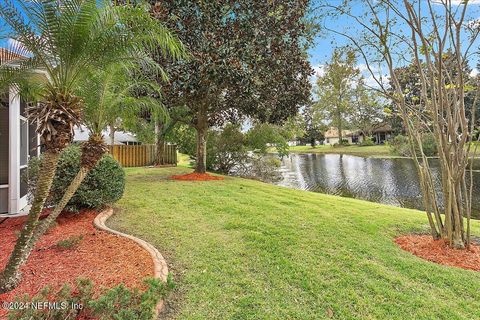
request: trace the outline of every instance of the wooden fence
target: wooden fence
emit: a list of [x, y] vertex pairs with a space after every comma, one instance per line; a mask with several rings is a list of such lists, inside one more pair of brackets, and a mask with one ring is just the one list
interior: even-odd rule
[[[114, 145], [109, 147], [109, 151], [112, 156], [116, 160], [124, 167], [135, 167], [150, 166], [154, 164], [155, 158], [155, 145]], [[165, 144], [164, 149], [164, 161], [166, 165], [177, 165], [177, 150], [176, 145], [171, 145]]]

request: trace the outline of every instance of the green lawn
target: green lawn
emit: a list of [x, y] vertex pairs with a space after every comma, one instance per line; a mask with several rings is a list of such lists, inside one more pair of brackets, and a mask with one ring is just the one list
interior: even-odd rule
[[185, 167], [188, 168], [192, 167], [192, 161], [188, 155], [177, 152], [177, 166], [181, 167]]
[[[152, 243], [165, 255], [178, 287], [169, 299], [169, 318], [184, 319], [322, 319], [333, 313], [333, 319], [480, 319], [480, 273], [439, 265], [422, 260], [398, 248], [392, 240], [396, 235], [427, 230], [426, 217], [420, 212], [356, 200], [282, 188], [254, 181], [228, 177], [224, 181], [184, 182], [169, 180], [169, 175], [190, 172], [188, 168], [173, 168], [155, 169], [136, 168], [127, 170], [127, 183], [125, 197], [118, 203], [117, 214], [107, 223], [112, 227], [140, 237]], [[474, 234], [479, 234], [479, 225], [474, 223]]]
[[363, 146], [353, 145], [349, 146], [335, 147], [328, 145], [320, 145], [313, 148], [309, 146], [293, 146], [289, 148], [289, 151], [293, 153], [315, 153], [326, 154], [330, 153], [341, 154], [348, 154], [367, 157], [396, 157], [391, 154], [388, 146], [386, 145]]

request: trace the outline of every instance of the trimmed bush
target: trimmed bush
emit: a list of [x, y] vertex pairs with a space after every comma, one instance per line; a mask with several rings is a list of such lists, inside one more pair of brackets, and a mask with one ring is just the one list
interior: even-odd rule
[[[410, 157], [411, 155], [408, 139], [407, 137], [402, 135], [397, 135], [389, 144], [391, 153], [397, 155], [403, 156]], [[429, 157], [437, 155], [437, 146], [434, 138], [432, 134], [428, 133], [422, 136], [422, 147], [425, 155]], [[417, 150], [418, 155], [419, 150]]]
[[363, 141], [358, 145], [361, 146], [373, 146], [374, 144], [373, 138], [371, 137], [365, 137]]
[[395, 155], [405, 156], [407, 157], [411, 156], [410, 150], [409, 147], [409, 143], [407, 137], [402, 135], [398, 135], [394, 137], [394, 139], [389, 142], [390, 150], [391, 153]]
[[340, 143], [334, 143], [333, 146], [335, 148], [339, 147], [350, 146], [350, 144], [347, 139], [342, 139], [342, 142]]
[[[125, 174], [123, 168], [109, 155], [104, 155], [95, 168], [89, 173], [77, 191], [70, 201], [66, 209], [72, 211], [77, 211], [83, 208], [101, 208], [107, 205], [112, 204], [119, 200], [123, 195], [125, 184]], [[54, 179], [49, 198], [47, 200], [47, 206], [53, 206], [58, 203], [67, 188], [77, 173], [80, 167], [80, 159], [81, 151], [79, 145], [73, 145], [63, 151], [59, 161], [56, 174]], [[28, 178], [27, 178], [29, 189], [32, 193], [36, 185], [40, 163], [40, 159], [32, 158], [29, 163]]]
[[426, 156], [434, 156], [438, 155], [436, 142], [434, 137], [433, 134], [429, 133], [423, 136], [422, 143], [422, 147], [424, 152]]

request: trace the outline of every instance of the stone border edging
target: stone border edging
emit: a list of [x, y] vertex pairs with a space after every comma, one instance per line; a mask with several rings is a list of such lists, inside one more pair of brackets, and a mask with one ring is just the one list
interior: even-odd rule
[[[151, 255], [154, 265], [154, 278], [160, 279], [163, 282], [167, 282], [168, 268], [166, 261], [159, 251], [153, 246], [147, 242], [131, 235], [125, 234], [121, 232], [108, 228], [105, 223], [114, 213], [112, 207], [99, 213], [95, 218], [93, 223], [95, 227], [101, 230], [123, 237], [127, 238], [135, 242], [144, 249]], [[155, 309], [155, 319], [157, 319], [160, 313], [164, 307], [164, 301], [160, 300]]]

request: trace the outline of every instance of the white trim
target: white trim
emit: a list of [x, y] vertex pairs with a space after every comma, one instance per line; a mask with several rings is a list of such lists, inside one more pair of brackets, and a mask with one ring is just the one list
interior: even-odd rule
[[18, 212], [2, 213], [0, 214], [0, 218], [11, 218], [24, 216], [28, 215], [29, 211], [31, 207], [32, 206], [28, 205]]
[[0, 185], [0, 189], [8, 188], [10, 186], [7, 184], [3, 185]]
[[18, 92], [12, 85], [9, 91], [9, 154], [10, 158], [9, 165], [9, 200], [8, 211], [11, 213], [17, 213], [22, 211], [28, 204], [28, 196], [20, 197], [20, 166], [21, 150], [20, 119], [24, 117], [20, 117], [20, 98]]

